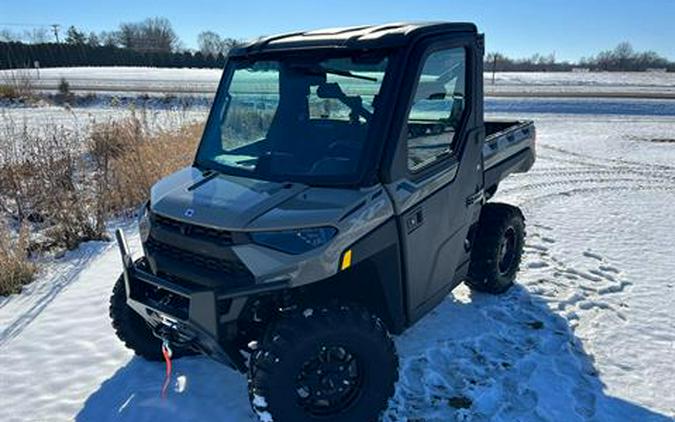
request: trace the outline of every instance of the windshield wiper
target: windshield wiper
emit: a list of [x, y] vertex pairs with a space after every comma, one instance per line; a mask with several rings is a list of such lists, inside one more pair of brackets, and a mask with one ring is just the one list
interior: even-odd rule
[[377, 82], [378, 80], [377, 78], [366, 76], [355, 74], [349, 71], [337, 69], [321, 67], [321, 70], [326, 73], [358, 79], [366, 80], [368, 81]]

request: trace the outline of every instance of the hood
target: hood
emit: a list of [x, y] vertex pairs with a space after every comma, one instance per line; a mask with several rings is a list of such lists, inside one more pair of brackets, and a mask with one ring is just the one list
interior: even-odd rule
[[341, 189], [314, 187], [296, 183], [281, 183], [214, 173], [204, 175], [198, 169], [191, 167], [182, 170], [161, 180], [151, 189], [151, 207], [154, 212], [180, 221], [221, 229], [235, 231], [246, 229], [253, 230], [280, 230], [294, 228], [327, 225], [339, 226], [343, 219], [364, 206], [371, 201], [370, 197], [373, 192], [382, 189]]
[[205, 175], [199, 170], [193, 167], [189, 167], [167, 177], [155, 184], [151, 191], [151, 205], [153, 212], [181, 221], [226, 230], [240, 230], [261, 215], [305, 190], [307, 186], [301, 184], [273, 182], [213, 173]]

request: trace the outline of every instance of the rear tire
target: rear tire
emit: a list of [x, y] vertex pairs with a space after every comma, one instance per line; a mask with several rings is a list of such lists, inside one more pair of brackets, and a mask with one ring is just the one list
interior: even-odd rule
[[337, 305], [295, 314], [281, 320], [269, 328], [258, 348], [251, 356], [249, 368], [249, 394], [254, 412], [263, 420], [274, 420], [278, 422], [335, 421], [376, 421], [393, 393], [395, 383], [398, 378], [398, 360], [393, 343], [380, 319], [361, 308], [351, 305]]
[[519, 208], [507, 204], [495, 203], [490, 203], [483, 206], [474, 243], [472, 249], [468, 277], [466, 284], [473, 290], [495, 294], [503, 293], [513, 285], [521, 260], [523, 250], [525, 231], [525, 224], [523, 215]]
[[[136, 355], [150, 361], [159, 361], [163, 360], [161, 348], [162, 344], [161, 340], [154, 335], [150, 327], [143, 318], [127, 305], [126, 300], [126, 290], [123, 276], [120, 276], [115, 284], [110, 301], [109, 313], [114, 331], [119, 339], [124, 343], [126, 347], [134, 351]], [[181, 348], [172, 347], [173, 358], [178, 358], [187, 355], [194, 354], [192, 351]]]

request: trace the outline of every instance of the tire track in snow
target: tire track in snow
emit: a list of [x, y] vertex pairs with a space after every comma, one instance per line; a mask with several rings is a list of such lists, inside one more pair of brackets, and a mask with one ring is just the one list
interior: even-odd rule
[[[657, 179], [641, 178], [632, 178], [617, 177], [613, 178], [578, 179], [556, 180], [547, 180], [537, 183], [527, 183], [520, 185], [516, 188], [508, 189], [501, 192], [505, 195], [517, 192], [517, 193], [559, 187], [576, 187], [588, 184], [590, 188], [596, 187], [613, 188], [629, 188], [634, 187], [638, 189], [647, 187], [651, 185], [663, 186], [663, 182]], [[570, 190], [564, 190], [564, 192], [571, 192], [578, 188]]]
[[[568, 264], [552, 252], [556, 241], [554, 228], [535, 224], [530, 226], [523, 265], [525, 276], [520, 280], [527, 289], [519, 289], [502, 299], [508, 303], [490, 302], [490, 307], [480, 303], [480, 313], [493, 325], [486, 333], [464, 339], [448, 339], [418, 354], [402, 358], [400, 382], [384, 418], [386, 422], [410, 420], [430, 421], [451, 419], [450, 414], [457, 420], [549, 420], [592, 419], [598, 416], [596, 406], [603, 389], [591, 357], [585, 354], [581, 340], [574, 335], [579, 320], [589, 313], [612, 313], [620, 320], [627, 321], [620, 302], [617, 306], [608, 298], [624, 292], [632, 283], [624, 278], [622, 270], [601, 254], [590, 250], [579, 251], [578, 256], [565, 257], [576, 264]], [[555, 155], [547, 158], [564, 165], [533, 171], [523, 176], [516, 175], [506, 189], [499, 190], [499, 196], [513, 196], [522, 207], [530, 208], [541, 202], [558, 198], [602, 192], [674, 190], [675, 168], [613, 159], [603, 159], [570, 152], [559, 148], [550, 148]], [[568, 413], [556, 414], [555, 410], [541, 405], [546, 400], [537, 389], [538, 374], [548, 372], [547, 383], [551, 373], [557, 374], [560, 391], [570, 391], [571, 403], [567, 404]], [[544, 331], [535, 335], [527, 329]], [[564, 410], [565, 405], [558, 403], [558, 410]]]
[[591, 165], [606, 165], [633, 167], [658, 169], [663, 170], [675, 171], [675, 167], [662, 164], [658, 164], [615, 158], [604, 158], [568, 150], [564, 148], [543, 143], [539, 143], [536, 147], [552, 152], [556, 152], [565, 157], [572, 157], [572, 158]]
[[538, 146], [548, 152], [541, 157], [564, 165], [552, 167], [548, 166], [541, 169], [536, 168], [524, 175], [514, 175], [499, 192], [499, 196], [514, 197], [516, 202], [526, 209], [545, 201], [561, 196], [572, 197], [576, 195], [604, 192], [639, 191], [670, 191], [675, 189], [675, 167], [658, 164], [644, 163], [620, 159], [596, 157], [571, 151], [558, 147], [542, 144]]
[[[479, 314], [479, 318], [468, 317], [480, 328], [467, 338], [450, 338], [439, 342], [417, 354], [402, 355], [401, 374], [396, 392], [384, 417], [384, 422], [411, 421], [472, 420], [476, 421], [501, 420], [561, 420], [565, 411], [567, 420], [595, 418], [597, 410], [596, 405], [602, 391], [602, 384], [597, 377], [592, 358], [585, 353], [581, 342], [574, 334], [578, 321], [588, 312], [612, 312], [623, 320], [627, 319], [621, 310], [604, 299], [610, 295], [619, 293], [631, 285], [623, 276], [622, 270], [602, 255], [587, 249], [570, 259], [585, 265], [568, 265], [551, 251], [556, 242], [554, 228], [530, 224], [523, 265], [525, 276], [518, 280], [524, 288], [517, 286], [504, 296], [498, 297], [471, 293], [473, 311]], [[555, 409], [541, 403], [550, 400], [537, 387], [544, 377], [548, 383], [552, 374], [556, 374], [559, 389], [569, 391], [572, 400], [565, 405], [559, 403]], [[450, 309], [429, 317], [440, 320], [470, 309]], [[447, 306], [453, 308], [462, 306], [453, 302]]]

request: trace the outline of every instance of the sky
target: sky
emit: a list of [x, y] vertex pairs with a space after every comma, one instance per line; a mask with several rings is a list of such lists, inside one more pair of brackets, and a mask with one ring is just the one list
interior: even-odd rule
[[17, 31], [30, 30], [32, 26], [60, 24], [64, 29], [71, 25], [87, 31], [115, 30], [120, 23], [138, 21], [148, 17], [162, 16], [169, 19], [186, 47], [196, 49], [198, 33], [210, 29], [224, 36], [245, 39], [282, 32], [338, 26], [405, 21], [473, 21], [486, 36], [487, 51], [498, 51], [512, 57], [528, 57], [535, 53], [555, 54], [557, 59], [573, 61], [613, 47], [623, 41], [630, 41], [637, 50], [652, 50], [675, 61], [675, 0], [473, 0], [457, 1], [417, 0], [400, 1], [366, 0], [313, 0], [292, 1], [256, 0], [219, 1], [199, 0], [60, 0], [0, 0], [0, 27]]

